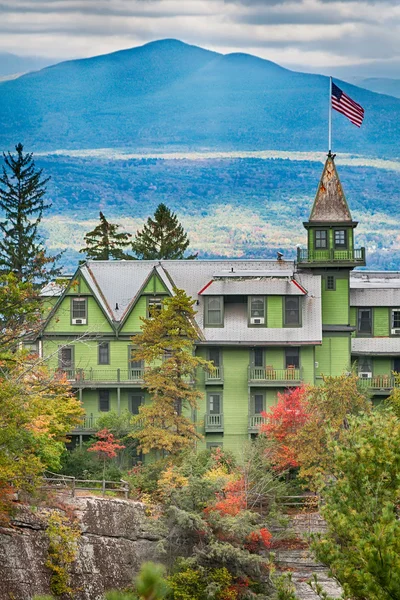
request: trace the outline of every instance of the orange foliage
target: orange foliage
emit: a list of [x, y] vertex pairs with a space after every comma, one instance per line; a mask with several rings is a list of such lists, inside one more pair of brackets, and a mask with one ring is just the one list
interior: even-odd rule
[[96, 435], [99, 439], [95, 444], [88, 449], [89, 452], [94, 452], [98, 454], [99, 458], [104, 459], [102, 460], [116, 458], [118, 450], [124, 449], [126, 447], [124, 445], [120, 444], [120, 440], [115, 440], [113, 435], [108, 429], [104, 429], [96, 433]]
[[233, 481], [227, 483], [222, 492], [217, 494], [217, 502], [212, 506], [206, 508], [205, 512], [217, 511], [223, 516], [225, 515], [234, 516], [238, 515], [240, 511], [247, 508], [246, 496], [244, 490], [244, 482], [242, 478], [241, 479]]

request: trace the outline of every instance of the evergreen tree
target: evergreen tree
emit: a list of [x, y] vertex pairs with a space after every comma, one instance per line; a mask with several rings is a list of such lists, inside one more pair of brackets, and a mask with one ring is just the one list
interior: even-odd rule
[[162, 310], [153, 313], [149, 319], [143, 319], [142, 333], [135, 336], [134, 342], [138, 349], [132, 358], [144, 362], [148, 367], [145, 374], [145, 385], [152, 398], [152, 404], [140, 406], [138, 415], [132, 418], [135, 429], [130, 435], [138, 441], [138, 447], [145, 455], [153, 450], [177, 454], [183, 449], [194, 445], [195, 441], [202, 437], [190, 417], [190, 410], [194, 411], [201, 395], [192, 385], [199, 367], [212, 371], [213, 367], [212, 363], [194, 355], [194, 343], [198, 338], [198, 334], [193, 323], [195, 312], [193, 308], [194, 301], [186, 295], [184, 291], [175, 289], [175, 295], [164, 301]]
[[31, 153], [24, 154], [22, 144], [18, 144], [15, 148], [17, 153], [14, 157], [10, 152], [3, 153], [4, 163], [0, 177], [0, 208], [5, 219], [0, 225], [2, 236], [0, 240], [0, 272], [7, 273], [12, 272], [22, 281], [33, 281], [37, 283], [43, 283], [60, 274], [60, 269], [54, 265], [61, 255], [47, 256], [42, 240], [38, 232], [38, 227], [42, 219], [43, 212], [52, 206], [45, 203], [43, 198], [46, 192], [46, 185], [50, 178], [42, 178], [42, 169], [36, 170], [34, 161]]
[[122, 250], [131, 244], [130, 240], [131, 236], [129, 233], [121, 232], [116, 231], [121, 227], [116, 224], [109, 223], [103, 213], [100, 211], [100, 223], [92, 231], [87, 233], [84, 238], [86, 245], [80, 252], [86, 254], [88, 259], [97, 260], [108, 260], [112, 259], [119, 260], [125, 259], [126, 260], [134, 258], [126, 253]]
[[149, 260], [162, 259], [195, 259], [198, 254], [185, 257], [184, 254], [190, 243], [186, 233], [178, 220], [177, 216], [164, 204], [160, 204], [157, 208], [154, 214], [154, 218], [149, 217], [142, 231], [138, 231], [133, 242], [132, 246], [135, 253], [139, 259]]

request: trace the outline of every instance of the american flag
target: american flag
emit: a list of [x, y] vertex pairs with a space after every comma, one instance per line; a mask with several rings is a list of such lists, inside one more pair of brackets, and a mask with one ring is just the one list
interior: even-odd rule
[[352, 123], [360, 128], [364, 118], [364, 109], [347, 95], [337, 86], [332, 82], [332, 107], [337, 111], [341, 113], [347, 117]]

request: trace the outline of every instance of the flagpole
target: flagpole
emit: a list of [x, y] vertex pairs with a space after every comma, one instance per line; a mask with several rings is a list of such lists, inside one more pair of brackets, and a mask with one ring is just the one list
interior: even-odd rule
[[332, 77], [330, 77], [329, 80], [329, 108], [328, 129], [328, 152], [329, 156], [331, 154], [332, 146]]

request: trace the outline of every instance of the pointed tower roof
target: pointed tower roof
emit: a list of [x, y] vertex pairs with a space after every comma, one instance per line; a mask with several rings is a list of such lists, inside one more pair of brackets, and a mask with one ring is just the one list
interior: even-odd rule
[[352, 218], [334, 162], [335, 155], [329, 153], [327, 157], [322, 175], [314, 202], [309, 221], [309, 223], [322, 223], [326, 222], [343, 223], [352, 223]]

